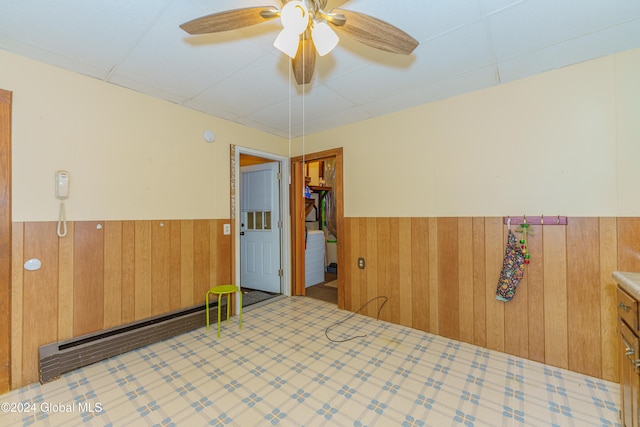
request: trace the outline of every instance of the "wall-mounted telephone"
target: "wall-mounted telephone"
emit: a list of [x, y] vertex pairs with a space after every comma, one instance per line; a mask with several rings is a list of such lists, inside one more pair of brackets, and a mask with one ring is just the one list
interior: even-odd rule
[[69, 197], [69, 191], [70, 177], [69, 172], [62, 170], [56, 172], [56, 181], [55, 190], [57, 199], [64, 200]]
[[64, 202], [69, 196], [70, 176], [68, 171], [60, 170], [55, 173], [55, 195], [57, 199], [61, 200], [57, 230], [58, 237], [63, 237], [67, 235], [66, 215]]

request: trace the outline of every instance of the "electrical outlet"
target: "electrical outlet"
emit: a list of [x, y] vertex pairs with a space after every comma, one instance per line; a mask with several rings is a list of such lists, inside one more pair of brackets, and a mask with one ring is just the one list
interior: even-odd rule
[[230, 235], [231, 233], [231, 225], [229, 224], [224, 224], [223, 227], [223, 234], [226, 235]]
[[359, 257], [361, 258], [358, 258], [358, 268], [361, 269], [365, 269], [365, 259], [363, 257]]

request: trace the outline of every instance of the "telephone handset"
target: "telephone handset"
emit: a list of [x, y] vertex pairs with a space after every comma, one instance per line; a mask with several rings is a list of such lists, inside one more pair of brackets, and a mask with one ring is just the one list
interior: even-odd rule
[[69, 196], [70, 176], [68, 171], [60, 170], [55, 173], [55, 197], [60, 200], [60, 207], [57, 231], [57, 235], [60, 237], [65, 237], [67, 233], [66, 216], [64, 202]]
[[60, 200], [66, 200], [69, 196], [69, 186], [70, 176], [68, 172], [63, 170], [59, 170], [61, 171], [56, 172], [56, 198]]

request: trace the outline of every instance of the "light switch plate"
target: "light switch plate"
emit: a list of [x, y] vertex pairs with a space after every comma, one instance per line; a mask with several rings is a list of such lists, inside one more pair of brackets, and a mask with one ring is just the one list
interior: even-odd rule
[[230, 235], [231, 233], [231, 228], [230, 224], [224, 224], [223, 227], [223, 234], [226, 235]]

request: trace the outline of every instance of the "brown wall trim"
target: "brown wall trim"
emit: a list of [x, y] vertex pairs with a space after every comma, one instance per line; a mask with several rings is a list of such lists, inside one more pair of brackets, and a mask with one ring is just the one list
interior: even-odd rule
[[11, 310], [11, 269], [12, 263], [11, 250], [12, 244], [11, 221], [11, 173], [12, 103], [12, 93], [4, 90], [0, 90], [0, 393], [10, 390], [11, 380], [11, 321], [12, 317]]

